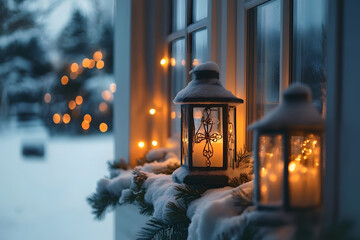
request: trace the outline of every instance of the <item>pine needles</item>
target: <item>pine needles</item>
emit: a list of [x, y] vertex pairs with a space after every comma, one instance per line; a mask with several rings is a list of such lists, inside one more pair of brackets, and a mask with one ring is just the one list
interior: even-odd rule
[[107, 209], [111, 207], [111, 208], [115, 208], [119, 201], [120, 196], [116, 196], [108, 192], [104, 192], [99, 194], [97, 193], [92, 194], [92, 195], [87, 198], [87, 201], [92, 208], [92, 212], [95, 216], [95, 219], [100, 220], [104, 218]]

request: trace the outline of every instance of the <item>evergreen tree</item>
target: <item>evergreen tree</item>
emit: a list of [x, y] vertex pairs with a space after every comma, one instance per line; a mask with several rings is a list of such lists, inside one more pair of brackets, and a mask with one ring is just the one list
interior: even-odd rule
[[64, 27], [58, 39], [57, 44], [58, 48], [64, 57], [69, 60], [74, 60], [74, 58], [79, 58], [79, 56], [86, 56], [89, 52], [90, 48], [89, 43], [88, 31], [87, 20], [85, 16], [83, 16], [81, 12], [77, 8], [73, 13], [71, 18], [67, 25]]

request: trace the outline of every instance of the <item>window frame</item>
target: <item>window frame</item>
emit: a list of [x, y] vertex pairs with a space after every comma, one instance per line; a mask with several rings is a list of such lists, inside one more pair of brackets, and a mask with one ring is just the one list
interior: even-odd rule
[[[213, 0], [207, 0], [208, 4], [207, 17], [200, 20], [196, 22], [193, 22], [193, 0], [182, 0], [185, 1], [185, 28], [173, 32], [172, 29], [173, 17], [172, 13], [173, 7], [173, 2], [174, 1], [170, 0], [167, 8], [168, 14], [166, 18], [170, 20], [166, 29], [167, 35], [165, 41], [166, 55], [171, 59], [172, 47], [172, 43], [177, 40], [185, 39], [185, 74], [184, 85], [188, 84], [191, 80], [191, 76], [188, 74], [192, 68], [192, 58], [193, 36], [194, 33], [200, 30], [207, 29], [207, 38], [208, 44], [207, 53], [208, 59], [212, 59], [211, 52], [211, 39], [212, 9]], [[167, 74], [166, 78], [168, 83], [168, 109], [171, 109], [173, 99], [171, 99], [171, 94], [173, 83], [170, 72], [171, 72], [171, 66], [169, 63], [167, 66]], [[172, 131], [172, 120], [170, 114], [168, 114], [169, 130], [168, 128], [169, 138], [175, 134]]]

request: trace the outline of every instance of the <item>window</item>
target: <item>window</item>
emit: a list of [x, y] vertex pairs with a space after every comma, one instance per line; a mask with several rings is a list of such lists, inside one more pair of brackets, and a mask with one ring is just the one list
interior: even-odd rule
[[171, 112], [170, 116], [171, 124], [170, 135], [180, 134], [180, 123], [181, 111], [180, 106], [174, 105], [172, 102], [178, 91], [184, 88], [190, 80], [188, 73], [195, 66], [209, 59], [208, 36], [209, 21], [208, 14], [208, 0], [172, 0], [171, 9], [171, 29], [167, 38], [169, 49], [169, 77], [170, 89], [169, 99]]
[[[265, 1], [252, 0], [248, 1], [242, 1], [245, 8], [247, 17], [245, 31], [241, 34], [246, 34], [245, 39], [247, 47], [245, 60], [247, 64], [246, 79], [247, 125], [261, 118], [269, 111], [278, 105], [282, 91], [291, 83], [299, 82], [307, 84], [312, 90], [313, 102], [320, 112], [325, 113], [326, 98], [325, 97], [325, 30], [325, 22], [326, 0], [321, 0], [317, 1], [307, 0], [270, 0]], [[251, 149], [252, 145], [252, 132], [247, 132], [246, 143], [247, 148]]]

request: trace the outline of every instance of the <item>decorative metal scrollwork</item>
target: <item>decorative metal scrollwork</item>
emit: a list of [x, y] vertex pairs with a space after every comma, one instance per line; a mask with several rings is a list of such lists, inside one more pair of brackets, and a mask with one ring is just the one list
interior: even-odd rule
[[[211, 109], [207, 107], [206, 109], [205, 107], [201, 120], [201, 124], [197, 130], [195, 134], [195, 143], [200, 143], [205, 140], [205, 145], [203, 149], [203, 156], [207, 158], [206, 162], [206, 166], [210, 168], [211, 164], [210, 158], [213, 157], [214, 152], [213, 151], [213, 147], [211, 142], [216, 142], [221, 139], [222, 139], [222, 135], [221, 134], [216, 132], [211, 134], [212, 130], [214, 124], [218, 124], [218, 122], [214, 122], [212, 118], [211, 117]], [[201, 127], [203, 127], [204, 131], [205, 132], [200, 132]]]

